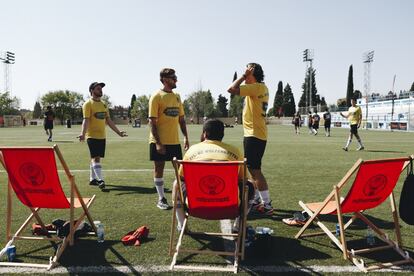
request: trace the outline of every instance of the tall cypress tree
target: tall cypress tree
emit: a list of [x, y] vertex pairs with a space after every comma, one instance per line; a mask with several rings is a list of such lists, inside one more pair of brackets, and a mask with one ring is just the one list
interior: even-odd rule
[[296, 106], [293, 93], [292, 94], [291, 86], [287, 83], [284, 89], [283, 94], [283, 106], [284, 116], [288, 116], [289, 117], [294, 116], [294, 115], [296, 112]]
[[347, 106], [350, 107], [351, 105], [351, 99], [354, 95], [354, 91], [353, 76], [353, 68], [351, 64], [349, 68], [348, 79], [347, 89], [346, 100]]
[[273, 107], [273, 115], [276, 116], [278, 115], [279, 110], [282, 106], [283, 109], [283, 100], [284, 102], [283, 93], [283, 85], [282, 81], [279, 81], [278, 86], [274, 100]]
[[131, 102], [129, 107], [128, 108], [128, 118], [132, 119], [131, 118], [131, 110], [134, 106], [135, 103], [137, 99], [135, 94], [133, 94], [131, 98]]
[[36, 101], [34, 106], [33, 117], [35, 119], [37, 119], [41, 117], [42, 113], [42, 111], [40, 103], [37, 101]]
[[410, 90], [410, 91], [414, 91], [414, 82], [413, 82], [411, 87]]
[[[312, 99], [311, 103], [312, 107], [314, 107], [320, 104], [320, 99], [316, 86], [316, 82], [315, 80], [316, 70], [312, 68], [311, 69], [307, 71], [304, 82], [302, 85], [302, 93], [298, 106], [301, 107], [306, 107], [306, 100], [309, 94], [309, 86], [310, 76], [312, 79], [312, 92], [311, 99]], [[308, 100], [308, 105], [309, 103], [309, 98]]]

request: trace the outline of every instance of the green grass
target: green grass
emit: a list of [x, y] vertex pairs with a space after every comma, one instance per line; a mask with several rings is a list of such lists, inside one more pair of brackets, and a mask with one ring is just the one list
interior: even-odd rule
[[[348, 129], [332, 129], [332, 137], [325, 137], [322, 130], [318, 136], [308, 135], [306, 129], [302, 127], [302, 134], [294, 135], [293, 127], [270, 125], [269, 130], [269, 137], [262, 168], [270, 187], [270, 194], [276, 211], [273, 217], [269, 218], [251, 216], [247, 224], [254, 226], [266, 226], [275, 230], [270, 248], [263, 256], [257, 253], [248, 255], [245, 265], [298, 265], [302, 266], [317, 265], [351, 265], [348, 261], [343, 260], [339, 251], [324, 237], [311, 238], [303, 240], [293, 239], [299, 228], [286, 226], [281, 222], [282, 218], [289, 217], [299, 209], [298, 201], [318, 201], [323, 199], [354, 163], [359, 158], [370, 159], [406, 156], [414, 152], [414, 134], [397, 132], [359, 131], [367, 149], [361, 152], [355, 151], [356, 141], [352, 144], [349, 152], [345, 152], [341, 149], [347, 139]], [[162, 211], [155, 207], [157, 195], [153, 185], [152, 171], [126, 172], [104, 172], [110, 169], [152, 169], [152, 164], [148, 159], [148, 128], [127, 128], [129, 136], [121, 139], [108, 129], [106, 156], [103, 161], [104, 176], [107, 184], [108, 192], [102, 192], [97, 188], [88, 186], [89, 172], [75, 172], [76, 181], [84, 197], [97, 193], [97, 199], [91, 210], [94, 219], [104, 222], [106, 238], [104, 245], [98, 244], [94, 238], [88, 238], [81, 241], [62, 256], [61, 263], [66, 266], [77, 265], [87, 266], [94, 265], [168, 265], [171, 259], [168, 255], [171, 215], [171, 211]], [[79, 143], [75, 138], [80, 130], [79, 126], [69, 129], [57, 126], [54, 131], [54, 140], [59, 146], [71, 170], [85, 170], [89, 168], [89, 155], [86, 143]], [[0, 129], [0, 146], [24, 146], [51, 145], [40, 127]], [[36, 242], [20, 242], [16, 244], [19, 259], [23, 261], [43, 262], [50, 256], [51, 250], [47, 244]], [[124, 234], [144, 224], [150, 226], [150, 240], [138, 248], [123, 246], [120, 240]], [[386, 201], [383, 205], [367, 214], [391, 233], [391, 224], [392, 218], [389, 212], [389, 205]], [[243, 132], [242, 127], [226, 128], [224, 141], [242, 149]], [[413, 227], [401, 222], [404, 245], [410, 252], [414, 251]], [[0, 175], [0, 215], [5, 217], [6, 187], [6, 175], [3, 171]], [[28, 215], [27, 211], [15, 201], [13, 207], [13, 222], [19, 223]], [[219, 229], [218, 223], [197, 221], [190, 225], [191, 229]], [[200, 136], [201, 126], [190, 125], [189, 130], [191, 144], [197, 143]], [[164, 177], [166, 186], [170, 190], [174, 177], [171, 164], [167, 164]], [[195, 256], [189, 259], [194, 262], [203, 261], [225, 263], [222, 257], [199, 257]], [[58, 217], [66, 218], [64, 212], [43, 212], [46, 223]], [[356, 224], [351, 233], [363, 240], [366, 230], [361, 224]], [[402, 176], [395, 190], [398, 203], [403, 178]], [[200, 241], [190, 240], [192, 246], [200, 246]], [[0, 227], [0, 234], [5, 233], [5, 222]], [[333, 219], [327, 218], [328, 224], [333, 227]], [[213, 243], [212, 247], [221, 247], [221, 243]], [[171, 203], [171, 193], [167, 192], [168, 199]]]

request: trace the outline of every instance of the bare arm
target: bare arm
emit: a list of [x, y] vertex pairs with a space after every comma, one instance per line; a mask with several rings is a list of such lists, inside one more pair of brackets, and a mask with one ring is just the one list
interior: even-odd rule
[[157, 128], [156, 124], [157, 122], [157, 118], [155, 117], [149, 117], [149, 121], [150, 129], [151, 133], [154, 138], [156, 142], [156, 150], [161, 154], [165, 154], [166, 152], [165, 146], [163, 145], [162, 144], [159, 137]]
[[189, 144], [187, 131], [186, 124], [184, 116], [180, 116], [179, 119], [180, 128], [182, 133], [183, 133], [184, 137], [184, 150], [187, 150], [189, 148]]
[[91, 119], [87, 118], [84, 118], [82, 124], [81, 132], [79, 136], [78, 137], [81, 142], [85, 140], [85, 135], [87, 130], [89, 126], [89, 120]]
[[116, 133], [121, 137], [123, 137], [127, 136], [126, 132], [124, 131], [120, 131], [116, 126], [114, 122], [108, 117], [107, 116], [106, 121], [107, 125]]
[[239, 95], [240, 93], [240, 86], [245, 80], [245, 75], [242, 76], [234, 81], [229, 87], [227, 91], [231, 94], [235, 95]]
[[340, 115], [345, 118], [348, 118], [349, 116], [349, 114], [345, 115], [341, 112], [340, 111]]

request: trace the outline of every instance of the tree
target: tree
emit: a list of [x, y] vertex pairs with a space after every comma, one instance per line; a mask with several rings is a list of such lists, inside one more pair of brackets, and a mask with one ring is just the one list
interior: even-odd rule
[[410, 91], [414, 91], [414, 81], [411, 86]]
[[41, 101], [42, 106], [51, 106], [54, 110], [56, 117], [61, 120], [63, 125], [64, 120], [69, 118], [73, 119], [82, 118], [82, 105], [84, 101], [83, 95], [77, 92], [66, 90], [60, 90], [56, 91], [51, 91], [42, 96]]
[[345, 108], [347, 107], [346, 98], [342, 98], [337, 100], [337, 104], [338, 108]]
[[128, 108], [128, 118], [131, 119], [131, 110], [133, 107], [137, 99], [135, 94], [133, 94], [131, 98], [131, 100], [130, 104]]
[[42, 114], [42, 109], [40, 103], [37, 101], [36, 101], [34, 106], [33, 115], [33, 119], [37, 119], [41, 118]]
[[326, 101], [324, 97], [322, 97], [321, 100], [320, 104], [321, 108], [321, 110], [326, 110], [327, 106], [327, 105]]
[[207, 117], [215, 117], [215, 111], [213, 99], [210, 90], [206, 91], [199, 90], [199, 91], [194, 92], [187, 98], [187, 102], [189, 107], [191, 116], [196, 119], [196, 120], [197, 125], [200, 121], [200, 118]]
[[354, 96], [357, 100], [358, 99], [362, 98], [362, 94], [359, 90], [355, 90], [354, 92]]
[[354, 95], [354, 91], [353, 76], [353, 69], [352, 65], [350, 65], [348, 75], [348, 82], [347, 86], [346, 103], [349, 108], [351, 105], [351, 99]]
[[220, 94], [218, 97], [216, 108], [216, 113], [218, 117], [228, 117], [228, 108], [227, 110], [228, 99]]
[[16, 97], [11, 97], [10, 93], [8, 92], [4, 92], [6, 93], [0, 93], [0, 115], [18, 115], [19, 113], [18, 108], [19, 110], [20, 100]]
[[131, 110], [131, 118], [138, 118], [142, 120], [144, 120], [148, 118], [149, 110], [149, 101], [150, 97], [145, 95], [141, 96], [139, 96], [134, 102], [133, 106]]
[[[291, 86], [287, 83], [283, 91], [283, 104], [282, 109], [283, 107], [284, 116], [290, 116], [288, 117], [294, 116], [294, 115], [296, 112], [296, 106], [293, 93], [292, 94]], [[273, 111], [276, 112], [278, 111]]]
[[242, 114], [244, 101], [244, 97], [243, 97], [239, 95], [234, 95], [234, 96], [231, 100], [229, 112], [229, 114], [232, 118], [233, 116], [238, 118], [238, 122], [240, 123], [242, 118]]
[[311, 100], [310, 104], [308, 98], [308, 105], [310, 105], [314, 107], [320, 104], [320, 98], [317, 92], [316, 84], [315, 80], [316, 70], [312, 68], [311, 68], [307, 71], [304, 82], [302, 85], [302, 95], [299, 101], [298, 107], [307, 107], [306, 102], [306, 100], [309, 94], [309, 86], [310, 76], [312, 79], [312, 91]]
[[284, 99], [283, 86], [282, 81], [279, 81], [278, 86], [274, 100], [273, 107], [273, 114], [271, 115], [278, 116], [279, 114], [279, 110], [285, 110], [283, 109]]

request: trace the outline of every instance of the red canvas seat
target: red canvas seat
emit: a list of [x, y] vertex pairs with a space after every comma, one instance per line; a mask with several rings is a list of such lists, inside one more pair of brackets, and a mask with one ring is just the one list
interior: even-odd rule
[[[342, 250], [344, 259], [349, 259], [363, 271], [371, 270], [398, 264], [410, 263], [414, 261], [400, 248], [402, 245], [398, 219], [393, 192], [401, 173], [407, 165], [410, 157], [405, 158], [382, 159], [365, 161], [359, 159], [337, 185], [335, 185], [333, 191], [327, 196], [323, 202], [305, 203], [299, 202], [300, 206], [307, 212], [310, 218], [295, 237], [297, 238], [325, 234]], [[377, 235], [379, 238], [389, 245], [373, 248], [355, 250], [347, 248], [345, 230], [358, 218], [365, 222]], [[362, 212], [371, 209], [375, 208], [385, 201], [389, 197], [391, 204], [391, 209], [393, 217], [397, 242], [392, 240], [379, 228], [366, 217]], [[402, 261], [386, 263], [366, 267], [361, 259], [356, 258], [357, 253], [364, 253], [386, 249], [393, 248], [403, 257]], [[319, 216], [329, 214], [338, 216], [338, 222], [340, 230], [340, 240], [319, 220]], [[304, 234], [304, 232], [313, 221], [324, 231], [314, 234]], [[354, 173], [355, 177], [353, 183], [344, 199], [339, 194]], [[354, 214], [348, 222], [344, 224], [342, 214]]]
[[[75, 241], [73, 236], [75, 230], [86, 216], [94, 229], [96, 235], [96, 229], [88, 209], [94, 200], [95, 196], [91, 198], [83, 198], [79, 192], [74, 179], [57, 145], [50, 147], [0, 147], [0, 160], [8, 175], [7, 219], [6, 236], [8, 241], [6, 245], [0, 253], [0, 258], [5, 252], [8, 246], [12, 245], [16, 240], [44, 240], [62, 242], [55, 254], [47, 265], [37, 264], [0, 262], [0, 265], [13, 266], [24, 266], [43, 267], [49, 269], [56, 265], [60, 256], [68, 244], [72, 245]], [[68, 209], [70, 218], [70, 229], [69, 234], [66, 238], [52, 237], [49, 233], [39, 214], [40, 209]], [[12, 201], [11, 190], [13, 190], [20, 201], [31, 210], [31, 214], [12, 236], [11, 232], [12, 223], [11, 203]], [[34, 217], [48, 235], [44, 238], [38, 237], [22, 236], [21, 233], [29, 224]], [[59, 178], [55, 157], [55, 153], [57, 155], [67, 176], [70, 187], [70, 197], [66, 197]], [[84, 210], [78, 219], [74, 218], [74, 208], [81, 208]]]
[[[174, 254], [171, 269], [207, 270], [226, 271], [230, 271], [237, 272], [239, 258], [244, 259], [244, 245], [245, 229], [247, 206], [247, 188], [240, 189], [242, 194], [239, 196], [239, 169], [243, 170], [243, 175], [246, 176], [246, 167], [245, 162], [241, 161], [216, 162], [200, 161], [180, 161], [174, 160], [173, 162], [176, 173], [177, 184], [178, 183], [174, 199], [170, 246], [170, 255]], [[186, 249], [182, 247], [182, 240], [190, 217], [195, 217], [206, 220], [239, 219], [239, 233], [230, 233], [192, 232], [190, 233], [231, 238], [235, 239], [235, 248], [234, 252], [191, 249]], [[216, 267], [204, 267], [196, 266], [176, 265], [178, 254], [184, 252], [190, 252], [199, 254], [234, 255], [234, 263], [232, 268]], [[174, 234], [176, 230], [176, 220], [175, 215], [178, 197], [181, 202], [185, 202], [186, 216], [182, 227], [179, 236], [175, 250], [173, 249], [174, 245]], [[185, 183], [185, 189], [178, 171], [181, 164]], [[241, 182], [246, 183], [245, 176]]]

